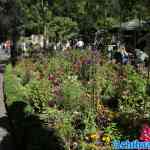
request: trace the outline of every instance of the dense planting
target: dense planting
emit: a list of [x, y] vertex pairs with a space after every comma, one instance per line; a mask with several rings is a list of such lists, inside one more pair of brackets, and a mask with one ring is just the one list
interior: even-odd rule
[[25, 111], [29, 116], [33, 114], [40, 117], [43, 122], [43, 126], [49, 129], [55, 129], [58, 136], [63, 140], [65, 149], [78, 150], [95, 150], [103, 147], [107, 147], [107, 149], [111, 149], [111, 142], [114, 140], [125, 140], [130, 139], [132, 140], [137, 139], [144, 140], [150, 139], [145, 137], [144, 130], [148, 129], [148, 126], [144, 126], [140, 134], [140, 130], [144, 121], [150, 119], [149, 107], [150, 107], [149, 103], [150, 98], [147, 90], [147, 82], [146, 77], [136, 72], [132, 66], [128, 65], [124, 66], [117, 64], [108, 63], [106, 59], [99, 55], [99, 52], [95, 51], [88, 51], [80, 52], [76, 50], [71, 50], [73, 51], [60, 53], [57, 55], [45, 58], [44, 60], [26, 59], [19, 61], [13, 69], [11, 65], [6, 66], [5, 77], [5, 87], [6, 101], [9, 107], [14, 103], [22, 101], [27, 104]]

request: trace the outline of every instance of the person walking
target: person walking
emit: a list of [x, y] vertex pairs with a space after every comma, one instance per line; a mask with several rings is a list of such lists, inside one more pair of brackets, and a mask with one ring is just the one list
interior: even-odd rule
[[113, 53], [115, 45], [108, 45], [108, 57], [111, 61], [113, 57]]
[[138, 68], [139, 71], [143, 71], [145, 66], [145, 62], [149, 57], [146, 53], [139, 49], [135, 49], [136, 55], [136, 64]]
[[5, 50], [6, 54], [10, 54], [11, 45], [11, 41], [9, 40], [7, 40], [4, 45], [5, 46]]
[[129, 61], [129, 57], [127, 52], [124, 46], [123, 48], [122, 46], [121, 50], [122, 60], [122, 64], [126, 65], [126, 63], [127, 65]]
[[76, 43], [76, 47], [80, 49], [81, 50], [83, 50], [84, 44], [85, 43], [81, 40], [80, 40]]

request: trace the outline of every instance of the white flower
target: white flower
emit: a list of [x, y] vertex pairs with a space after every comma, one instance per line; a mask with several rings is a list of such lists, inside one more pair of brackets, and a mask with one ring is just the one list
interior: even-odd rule
[[71, 76], [68, 76], [68, 79], [71, 79]]
[[78, 115], [80, 113], [78, 111], [74, 111], [73, 114]]

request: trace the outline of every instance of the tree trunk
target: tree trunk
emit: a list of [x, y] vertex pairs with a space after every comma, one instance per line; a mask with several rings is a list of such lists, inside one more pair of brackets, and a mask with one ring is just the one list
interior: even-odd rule
[[11, 50], [11, 62], [13, 66], [16, 64], [17, 57], [16, 44], [16, 39], [17, 39], [16, 35], [13, 35], [13, 41], [12, 39], [13, 43]]

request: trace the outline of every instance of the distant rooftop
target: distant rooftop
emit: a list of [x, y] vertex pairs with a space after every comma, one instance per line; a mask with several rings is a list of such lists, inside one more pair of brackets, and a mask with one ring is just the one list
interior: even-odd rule
[[122, 30], [135, 30], [141, 28], [149, 28], [150, 30], [150, 21], [141, 20], [137, 19], [133, 19], [131, 20], [126, 22], [122, 22], [124, 23], [114, 25], [113, 28], [120, 28]]

